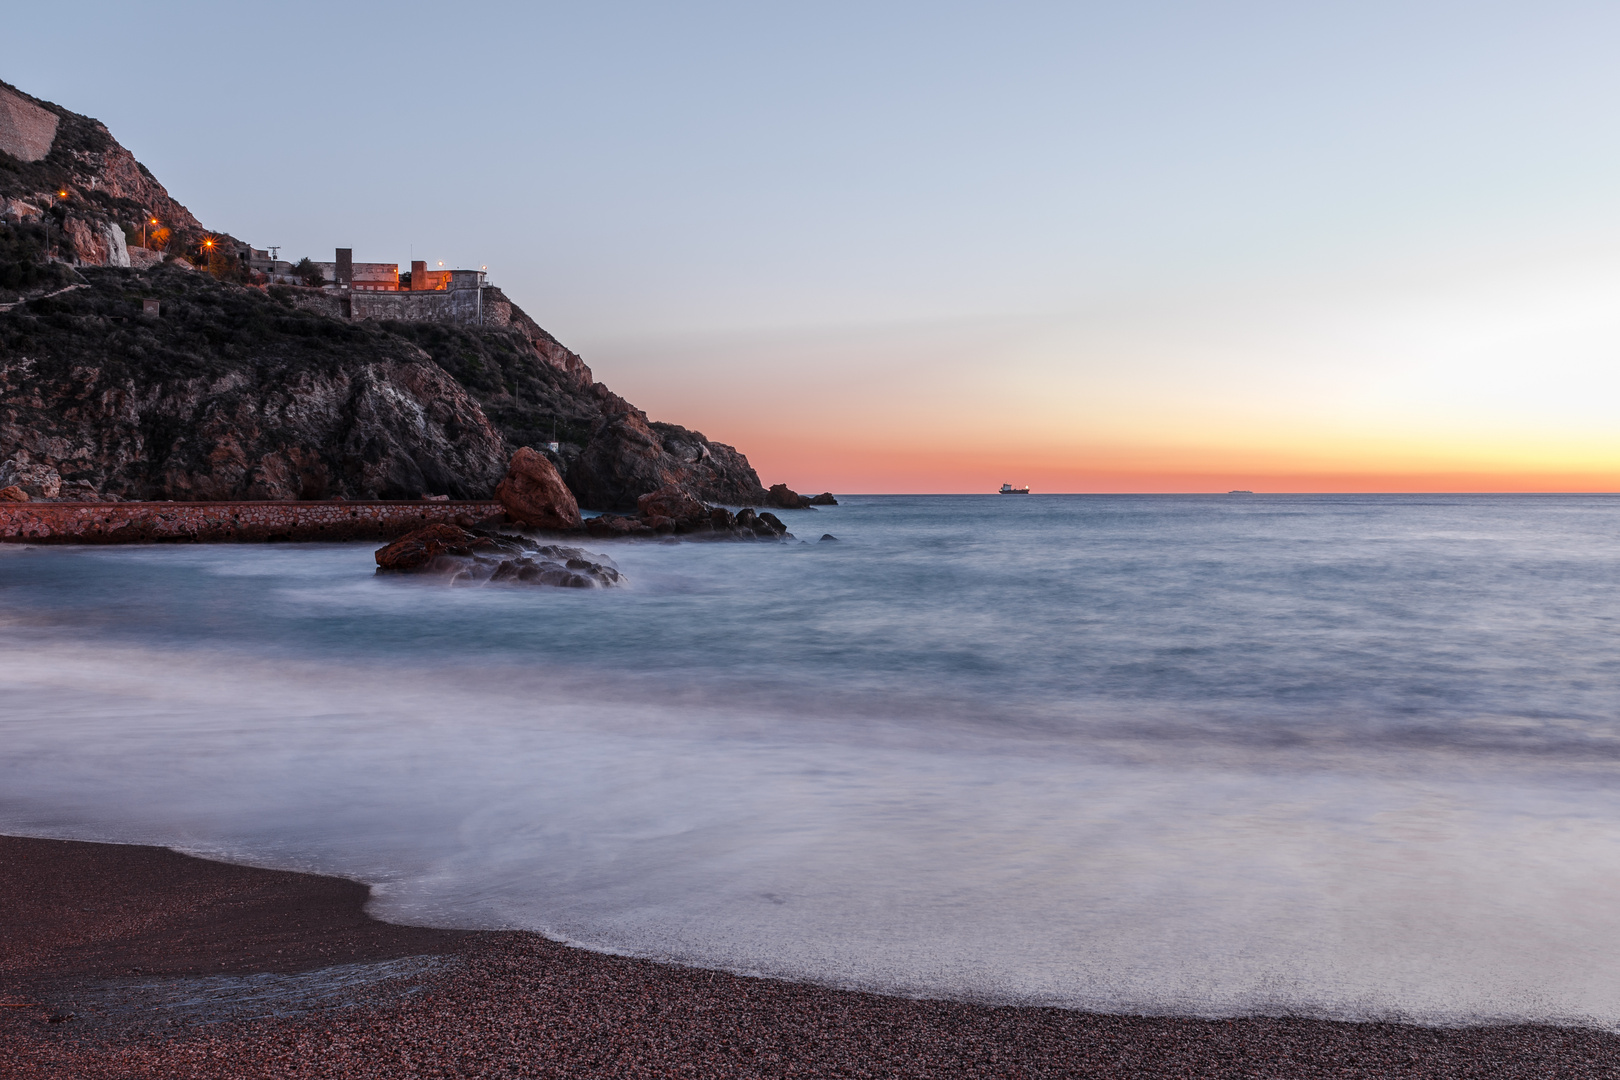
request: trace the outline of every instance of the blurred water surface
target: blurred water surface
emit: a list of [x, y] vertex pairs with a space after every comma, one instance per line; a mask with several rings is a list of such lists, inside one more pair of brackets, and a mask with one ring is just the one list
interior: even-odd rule
[[863, 497], [787, 518], [806, 545], [653, 544], [603, 547], [630, 578], [622, 591], [460, 588], [372, 576], [371, 545], [0, 549], [0, 828], [16, 833], [160, 843], [236, 861], [345, 874], [375, 884], [382, 916], [441, 925], [526, 927], [597, 948], [905, 993], [1130, 1011], [1620, 1024], [1620, 659], [1612, 634], [1620, 583], [1620, 499], [1602, 496]]

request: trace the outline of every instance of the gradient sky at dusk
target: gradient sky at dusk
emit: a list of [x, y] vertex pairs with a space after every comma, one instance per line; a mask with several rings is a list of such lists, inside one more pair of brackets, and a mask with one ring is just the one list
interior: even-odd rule
[[1620, 490], [1620, 63], [1620, 7], [1610, 4], [1369, 3], [1073, 4], [82, 4], [8, 11], [2, 79], [104, 122], [206, 224], [295, 257], [352, 245], [357, 259], [489, 264], [492, 279], [632, 402], [746, 451], [765, 480], [818, 491], [986, 491], [1008, 479], [1043, 491]]

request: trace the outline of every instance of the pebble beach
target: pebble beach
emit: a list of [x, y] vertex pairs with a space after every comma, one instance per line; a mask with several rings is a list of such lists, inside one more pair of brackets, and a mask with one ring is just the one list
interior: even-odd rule
[[707, 971], [585, 951], [522, 932], [460, 932], [388, 925], [365, 915], [366, 887], [338, 879], [214, 863], [157, 848], [0, 837], [0, 1002], [0, 1075], [8, 1078], [537, 1077], [1410, 1077], [1575, 1078], [1620, 1076], [1620, 1036], [1590, 1029], [1522, 1026], [1448, 1028], [1266, 1017], [1215, 1020], [1128, 1016], [899, 998]]

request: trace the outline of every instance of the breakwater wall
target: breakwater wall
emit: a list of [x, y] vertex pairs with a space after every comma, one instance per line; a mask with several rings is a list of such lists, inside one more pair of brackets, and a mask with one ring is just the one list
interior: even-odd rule
[[471, 525], [504, 515], [502, 504], [492, 501], [367, 501], [363, 502], [263, 501], [259, 502], [146, 502], [90, 503], [54, 502], [0, 503], [0, 542], [91, 544], [174, 542], [253, 542], [390, 540], [429, 523]]

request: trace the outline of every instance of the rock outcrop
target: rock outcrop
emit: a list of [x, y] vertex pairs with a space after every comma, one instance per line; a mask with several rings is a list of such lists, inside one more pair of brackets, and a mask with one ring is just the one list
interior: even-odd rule
[[573, 547], [539, 544], [524, 537], [471, 532], [449, 524], [434, 524], [410, 533], [374, 553], [379, 574], [418, 574], [436, 577], [452, 585], [503, 583], [575, 588], [598, 588], [619, 585], [624, 579], [608, 558]]
[[579, 451], [568, 460], [567, 480], [584, 505], [606, 509], [633, 508], [641, 494], [675, 486], [699, 500], [735, 505], [764, 501], [764, 490], [745, 457], [730, 446], [709, 441], [701, 434], [676, 425], [651, 422], [646, 414], [598, 383], [591, 390], [600, 418]]
[[531, 447], [521, 447], [513, 454], [505, 476], [496, 487], [495, 495], [514, 522], [534, 528], [561, 531], [573, 531], [582, 527], [582, 519], [574, 496], [550, 461]]
[[822, 505], [837, 505], [837, 500], [829, 491], [813, 497], [805, 496], [793, 491], [785, 484], [776, 484], [769, 489], [766, 500], [767, 504], [780, 509], [805, 509]]
[[585, 527], [591, 536], [601, 539], [649, 538], [676, 535], [695, 540], [783, 541], [795, 539], [775, 514], [744, 508], [735, 514], [723, 507], [706, 507], [679, 488], [667, 488], [641, 497], [642, 511], [637, 517], [605, 514], [586, 520]]
[[60, 474], [48, 465], [34, 464], [8, 459], [0, 463], [0, 488], [10, 489], [15, 488], [30, 500], [55, 499], [61, 494], [62, 482]]

